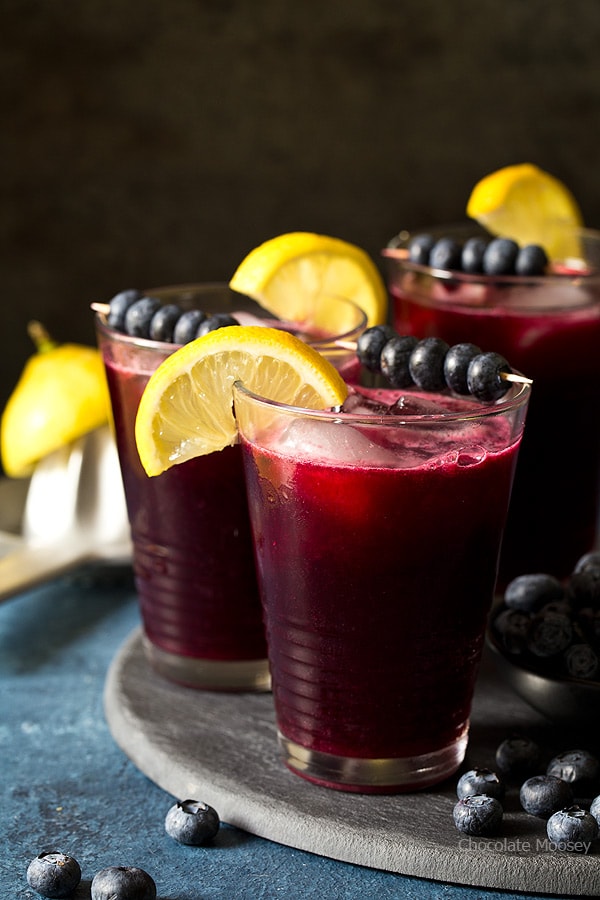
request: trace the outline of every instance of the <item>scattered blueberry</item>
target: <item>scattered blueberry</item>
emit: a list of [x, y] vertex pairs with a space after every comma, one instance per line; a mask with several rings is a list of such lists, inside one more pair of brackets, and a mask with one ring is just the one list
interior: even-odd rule
[[560, 778], [552, 775], [536, 775], [527, 779], [521, 786], [519, 796], [522, 808], [528, 813], [534, 816], [547, 819], [556, 811], [571, 804], [573, 800], [573, 793], [571, 787]]
[[531, 623], [528, 638], [528, 649], [535, 657], [544, 658], [555, 657], [564, 652], [571, 642], [573, 637], [573, 628], [570, 616], [563, 614], [549, 611], [536, 614]]
[[196, 338], [202, 337], [212, 331], [228, 326], [239, 325], [239, 322], [232, 316], [226, 313], [216, 313], [205, 318], [199, 325], [196, 332]]
[[132, 304], [143, 296], [140, 290], [134, 289], [126, 289], [115, 295], [109, 302], [109, 311], [107, 317], [107, 322], [108, 326], [116, 330], [121, 331], [125, 331], [125, 315], [127, 311]]
[[514, 273], [516, 260], [519, 250], [518, 244], [513, 240], [505, 238], [495, 238], [487, 245], [483, 258], [483, 270], [486, 275], [509, 275]]
[[538, 611], [546, 603], [557, 600], [562, 600], [566, 594], [559, 580], [549, 574], [541, 573], [534, 573], [521, 575], [514, 578], [507, 586], [504, 593], [504, 602], [507, 607], [527, 612]]
[[133, 303], [126, 311], [124, 321], [124, 328], [126, 333], [131, 336], [148, 339], [150, 335], [150, 325], [154, 315], [160, 307], [160, 302], [157, 298], [153, 297], [144, 296]]
[[173, 342], [174, 327], [181, 315], [181, 310], [176, 304], [167, 304], [158, 308], [152, 317], [149, 330], [149, 336], [152, 340], [164, 342]]
[[196, 309], [184, 311], [175, 325], [173, 333], [173, 342], [177, 344], [185, 344], [195, 339], [200, 324], [206, 319], [206, 315], [203, 311]]
[[365, 330], [359, 337], [357, 343], [357, 355], [362, 365], [372, 372], [380, 372], [380, 358], [383, 348], [387, 341], [397, 336], [393, 328], [387, 325], [376, 325]]
[[453, 817], [456, 828], [463, 833], [475, 836], [487, 835], [496, 833], [501, 824], [503, 816], [503, 807], [497, 799], [488, 795], [474, 795], [459, 800], [453, 808]]
[[470, 393], [478, 399], [484, 402], [497, 401], [509, 390], [509, 383], [501, 377], [501, 373], [510, 373], [511, 369], [504, 357], [494, 352], [486, 352], [475, 356], [469, 364], [467, 372], [467, 382]]
[[410, 357], [409, 366], [411, 376], [417, 386], [426, 391], [440, 391], [445, 388], [444, 367], [444, 361], [450, 346], [441, 339], [434, 337], [423, 338], [418, 342]]
[[472, 237], [467, 240], [462, 248], [461, 261], [463, 271], [470, 274], [482, 274], [484, 270], [483, 265], [483, 260], [489, 241], [482, 237]]
[[503, 799], [505, 792], [505, 786], [503, 782], [496, 773], [487, 768], [475, 768], [464, 773], [459, 779], [456, 790], [458, 799], [464, 799], [469, 796], [482, 795], [493, 797], [500, 801]]
[[112, 866], [102, 870], [95, 875], [91, 884], [91, 900], [156, 900], [157, 894], [156, 884], [150, 875], [140, 868], [127, 866]]
[[220, 820], [218, 814], [210, 805], [194, 800], [186, 800], [177, 803], [170, 808], [165, 818], [165, 830], [170, 837], [182, 844], [198, 846], [205, 844], [215, 837], [220, 827]]
[[515, 262], [515, 274], [522, 276], [538, 276], [543, 275], [548, 265], [549, 260], [545, 251], [541, 246], [531, 244], [521, 247], [518, 251]]
[[384, 344], [380, 357], [380, 366], [381, 372], [387, 379], [393, 388], [405, 388], [414, 385], [409, 366], [411, 355], [418, 343], [416, 338], [411, 336], [400, 336], [396, 335]]
[[556, 776], [566, 782], [572, 787], [575, 798], [591, 797], [596, 795], [600, 786], [600, 760], [593, 754], [586, 750], [575, 749], [558, 754], [550, 762], [546, 770], [547, 774]]
[[78, 861], [72, 857], [59, 852], [54, 851], [40, 854], [31, 861], [27, 870], [27, 881], [30, 887], [42, 896], [48, 898], [66, 898], [71, 896], [81, 880], [81, 871]]
[[429, 256], [429, 265], [433, 268], [445, 270], [460, 270], [461, 266], [461, 258], [462, 250], [461, 246], [457, 241], [450, 237], [442, 237], [436, 241], [431, 250]]
[[434, 236], [427, 234], [419, 234], [410, 240], [408, 246], [409, 258], [412, 263], [423, 265], [428, 265], [431, 250], [435, 242]]
[[451, 390], [458, 394], [469, 394], [469, 389], [467, 379], [467, 373], [469, 365], [473, 359], [481, 353], [481, 349], [472, 343], [460, 343], [450, 347], [446, 355], [444, 362], [444, 378], [447, 385]]
[[497, 748], [495, 756], [496, 765], [501, 772], [508, 774], [520, 775], [535, 771], [539, 764], [541, 757], [541, 750], [538, 744], [532, 739], [526, 736], [515, 735], [503, 740]]
[[590, 813], [576, 805], [556, 811], [547, 821], [547, 837], [555, 844], [557, 849], [578, 852], [588, 852], [590, 843], [598, 837], [598, 824], [596, 818]]

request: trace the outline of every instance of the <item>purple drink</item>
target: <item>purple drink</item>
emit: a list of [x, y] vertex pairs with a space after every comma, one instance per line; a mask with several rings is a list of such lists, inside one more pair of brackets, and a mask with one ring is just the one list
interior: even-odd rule
[[[149, 377], [163, 360], [175, 350], [177, 345], [130, 337], [115, 331], [98, 318], [97, 331], [108, 379], [118, 448], [133, 542], [133, 560], [147, 655], [153, 666], [169, 679], [195, 687], [228, 690], [266, 690], [270, 686], [265, 637], [255, 571], [240, 446], [235, 446], [178, 465], [151, 479], [142, 470], [135, 442], [134, 425], [139, 401]], [[150, 293], [167, 304], [191, 305], [207, 312], [222, 311], [259, 315], [260, 311], [219, 284], [154, 290]], [[356, 365], [356, 356], [348, 351], [336, 350], [337, 363], [350, 374]], [[364, 315], [351, 304], [357, 333], [364, 327]]]
[[[412, 790], [439, 782], [456, 770], [465, 753], [471, 701], [487, 617], [493, 594], [499, 549], [529, 390], [513, 387], [505, 399], [490, 407], [456, 398], [405, 392], [401, 413], [312, 413], [266, 402], [239, 388], [234, 400], [245, 453], [246, 475], [282, 754], [291, 770], [326, 787], [371, 792]], [[400, 392], [378, 392], [374, 397], [388, 405]]]
[[[562, 578], [570, 573], [576, 560], [594, 545], [600, 492], [600, 419], [597, 414], [600, 391], [600, 274], [600, 233], [585, 231], [580, 233], [582, 254], [587, 266], [537, 277], [485, 276], [443, 272], [412, 264], [401, 255], [410, 237], [393, 242], [401, 253], [390, 257], [390, 290], [394, 299], [394, 325], [399, 331], [419, 337], [439, 336], [451, 344], [466, 340], [504, 355], [514, 367], [534, 379], [527, 428], [520, 454], [501, 559], [501, 582], [526, 572], [549, 571]], [[562, 410], [563, 424], [557, 428], [556, 410]], [[457, 237], [473, 232], [454, 230]], [[561, 471], [557, 470], [556, 459], [563, 460]], [[452, 233], [452, 229], [442, 229], [444, 234]]]

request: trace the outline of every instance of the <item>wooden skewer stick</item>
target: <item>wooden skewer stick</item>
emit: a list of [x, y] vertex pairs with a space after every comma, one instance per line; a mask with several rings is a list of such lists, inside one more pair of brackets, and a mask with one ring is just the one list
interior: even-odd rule
[[[320, 349], [331, 348], [350, 351], [356, 351], [358, 344], [354, 341], [347, 341], [334, 339], [330, 341], [319, 341], [318, 345]], [[523, 384], [533, 384], [532, 379], [526, 377], [512, 372], [502, 372], [500, 374], [500, 378], [505, 381]], [[100, 314], [107, 315], [110, 309], [110, 304], [94, 302], [90, 304], [92, 310]]]

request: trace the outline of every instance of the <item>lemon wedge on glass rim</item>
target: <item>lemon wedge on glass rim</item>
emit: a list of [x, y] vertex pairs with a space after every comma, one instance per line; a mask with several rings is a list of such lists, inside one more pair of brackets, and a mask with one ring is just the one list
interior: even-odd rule
[[150, 377], [140, 401], [135, 426], [136, 443], [143, 468], [149, 476], [157, 475], [174, 465], [233, 445], [237, 439], [237, 426], [233, 410], [233, 385], [238, 380], [254, 393], [272, 400], [309, 409], [326, 409], [343, 403], [347, 393], [347, 386], [334, 366], [314, 349], [293, 335], [274, 328], [259, 326], [228, 326], [214, 331], [183, 346], [167, 358]]
[[4, 409], [0, 423], [0, 442], [2, 462], [6, 476], [17, 478], [30, 476], [37, 463], [46, 456], [107, 422], [110, 414], [110, 403], [102, 358], [98, 349], [84, 345], [72, 343], [56, 344], [39, 322], [31, 322], [27, 328], [38, 350], [27, 361], [19, 379]]
[[467, 214], [494, 235], [513, 239], [521, 245], [538, 244], [544, 248], [550, 260], [563, 260], [580, 255], [579, 239], [572, 231], [583, 226], [583, 218], [577, 202], [569, 189], [558, 179], [531, 163], [523, 163], [504, 167], [484, 177], [473, 188], [467, 204]]
[[[387, 293], [384, 281], [374, 262], [362, 248], [338, 238], [309, 232], [298, 231], [282, 234], [270, 239], [253, 249], [241, 262], [228, 285], [233, 290], [251, 297], [267, 310], [282, 319], [295, 322], [305, 321], [314, 305], [327, 296], [336, 296], [351, 300], [365, 312], [369, 326], [385, 322], [387, 314]], [[338, 323], [334, 319], [328, 324], [333, 332], [338, 331]]]

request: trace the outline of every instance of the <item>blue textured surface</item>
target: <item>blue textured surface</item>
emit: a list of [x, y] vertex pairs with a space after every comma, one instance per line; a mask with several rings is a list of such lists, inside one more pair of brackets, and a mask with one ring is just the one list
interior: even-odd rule
[[18, 597], [0, 607], [0, 751], [2, 759], [0, 845], [0, 898], [31, 898], [39, 896], [29, 889], [24, 876], [30, 859], [43, 850], [59, 849], [78, 858], [84, 876], [75, 898], [90, 898], [90, 882], [96, 871], [109, 865], [138, 865], [156, 878], [159, 900], [282, 900], [367, 898], [421, 900], [516, 900], [524, 895], [448, 885], [353, 866], [285, 847], [224, 825], [212, 846], [203, 848], [182, 847], [164, 834], [164, 816], [174, 800], [140, 773], [114, 743], [103, 717], [102, 696], [106, 671], [116, 651], [138, 622], [136, 601], [128, 579], [110, 582], [80, 573]]

